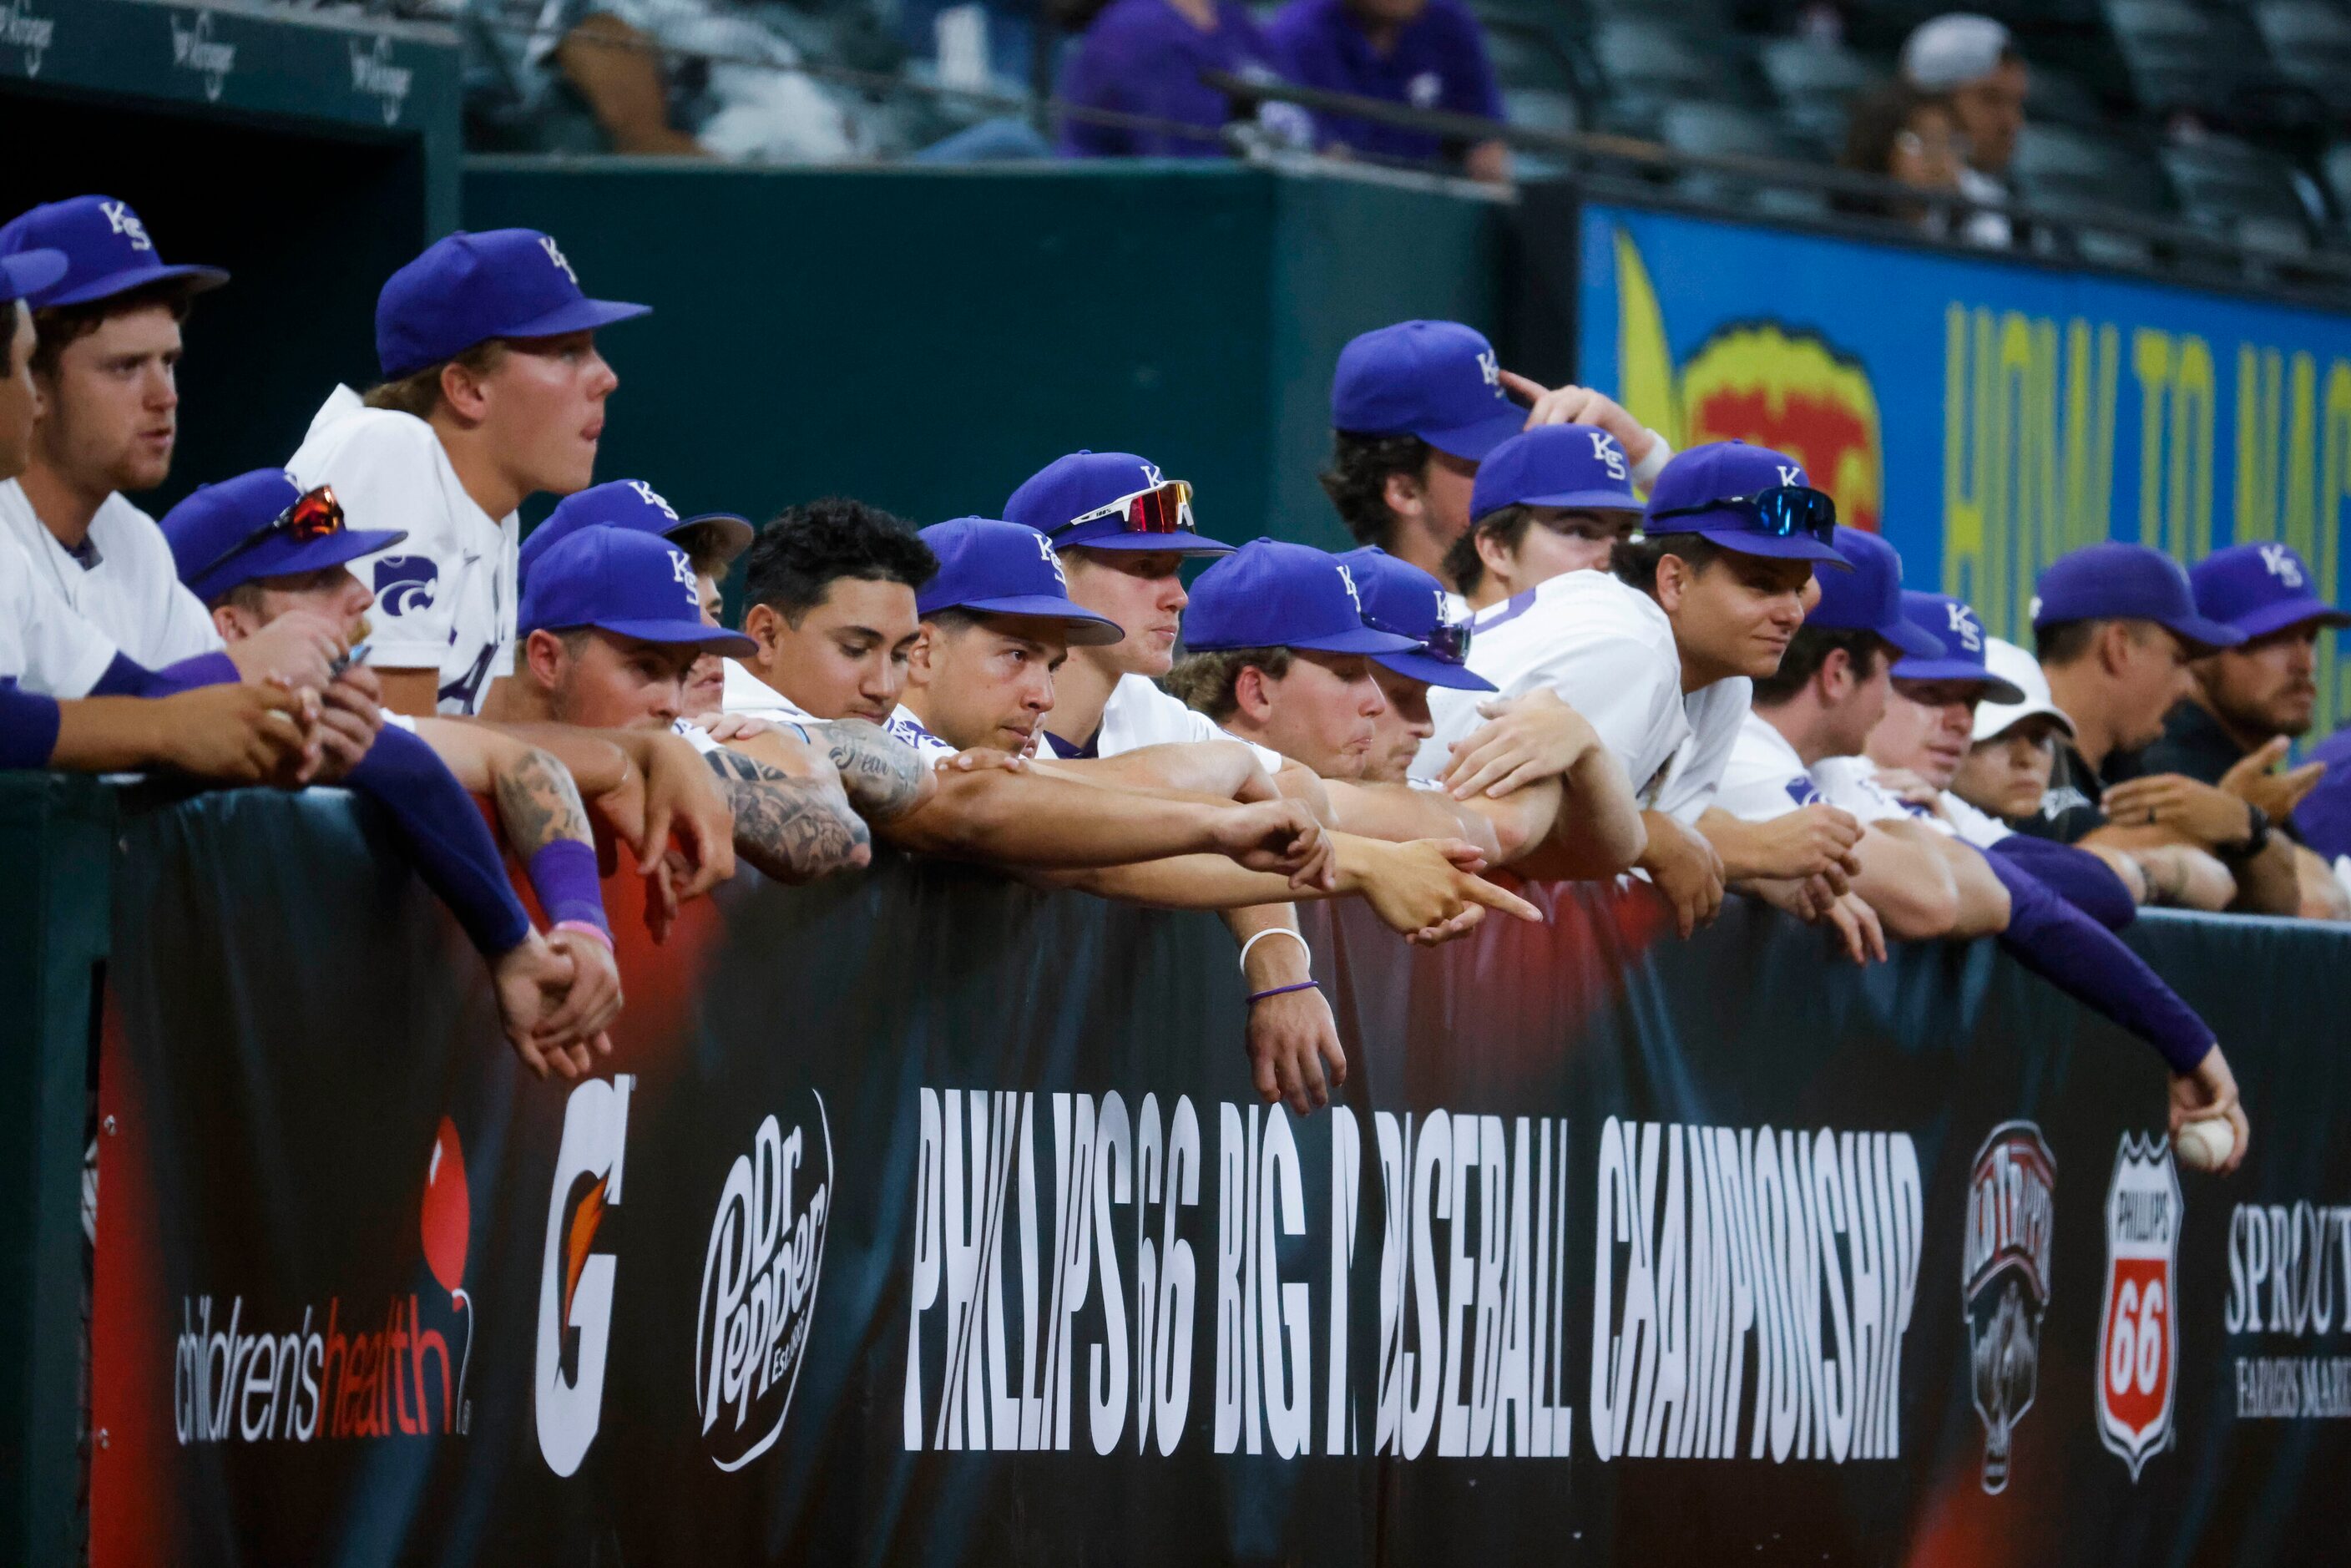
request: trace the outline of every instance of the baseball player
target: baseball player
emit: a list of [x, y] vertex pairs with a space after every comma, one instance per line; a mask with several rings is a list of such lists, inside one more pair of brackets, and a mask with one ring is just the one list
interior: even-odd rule
[[512, 672], [516, 652], [519, 504], [538, 490], [566, 495], [587, 488], [616, 376], [596, 349], [597, 329], [647, 313], [649, 307], [588, 298], [553, 237], [523, 228], [447, 235], [394, 273], [379, 295], [375, 336], [382, 382], [362, 397], [347, 385], [335, 389], [286, 466], [304, 487], [330, 485], [353, 515], [407, 534], [402, 546], [354, 565], [377, 597], [374, 657], [389, 708], [411, 716], [479, 713], [491, 682]]
[[1593, 424], [1562, 423], [1536, 426], [1502, 443], [1480, 464], [1470, 497], [1471, 528], [1454, 542], [1447, 554], [1447, 568], [1469, 609], [1484, 611], [1565, 571], [1608, 569], [1614, 545], [1637, 531], [1641, 507], [1632, 489], [1632, 465], [1616, 436]]
[[[121, 202], [95, 194], [36, 207], [0, 227], [0, 256], [51, 252], [65, 259], [63, 273], [23, 292], [35, 327], [35, 343], [25, 359], [39, 410], [20, 470], [0, 484], [0, 535], [17, 548], [31, 580], [89, 624], [142, 672], [208, 658], [202, 679], [277, 677], [294, 686], [319, 688], [341, 652], [321, 624], [302, 616], [217, 660], [223, 645], [199, 605], [182, 589], [155, 522], [122, 494], [154, 487], [167, 477], [175, 440], [180, 325], [194, 295], [227, 280], [217, 268], [164, 264], [138, 214]], [[24, 402], [0, 402], [0, 423], [21, 420]]]
[[[519, 576], [526, 581], [532, 563], [549, 548], [583, 526], [630, 527], [656, 534], [685, 551], [695, 572], [705, 621], [714, 628], [721, 623], [722, 598], [718, 582], [753, 540], [753, 530], [747, 519], [733, 513], [707, 513], [682, 517], [661, 494], [642, 480], [625, 479], [597, 485], [566, 497], [522, 542], [518, 559]], [[686, 684], [684, 712], [688, 716], [716, 715], [723, 706], [725, 660], [714, 653], [698, 657]]]
[[2174, 843], [2190, 843], [2214, 853], [2235, 875], [2240, 892], [2234, 906], [2250, 913], [2294, 914], [2303, 904], [2298, 868], [2290, 841], [2273, 831], [2268, 813], [2245, 797], [2177, 774], [2108, 785], [2103, 769], [2114, 757], [2156, 742], [2175, 703], [2190, 690], [2189, 661], [2245, 642], [2245, 632], [2199, 613], [2187, 576], [2170, 558], [2146, 546], [2108, 541], [2064, 556], [2042, 573], [2033, 617], [2037, 653], [2058, 706], [2069, 716], [2076, 734], [2059, 747], [2052, 783], [2040, 815], [2013, 824], [2021, 833], [2125, 850]]
[[[1573, 571], [1555, 576], [1473, 620], [1470, 665], [1509, 697], [1548, 686], [1592, 725], [1633, 782], [1647, 837], [1639, 866], [1669, 899], [1685, 935], [1719, 909], [1725, 873], [1771, 879], [1828, 877], [1842, 859], [1826, 845], [1800, 859], [1731, 867], [1696, 826], [1712, 801], [1747, 708], [1752, 678], [1771, 674], [1818, 590], [1812, 576], [1815, 563], [1839, 568], [1832, 498], [1810, 486], [1801, 465], [1778, 452], [1729, 441], [1695, 448], [1674, 458], [1658, 476], [1644, 516], [1644, 540], [1617, 547], [1611, 572]], [[1416, 775], [1449, 783], [1504, 763], [1525, 749], [1524, 726], [1512, 715], [1484, 723], [1476, 705], [1461, 694], [1432, 693], [1437, 734], [1423, 747]]]
[[1665, 441], [1601, 393], [1573, 385], [1550, 390], [1504, 369], [1484, 335], [1456, 322], [1414, 320], [1362, 334], [1343, 348], [1334, 372], [1332, 400], [1334, 450], [1321, 482], [1351, 535], [1447, 580], [1451, 549], [1469, 528], [1472, 491], [1479, 465], [1493, 450], [1521, 431], [1555, 423], [1599, 426], [1614, 435], [1631, 463], [1631, 483], [1646, 486], [1673, 454]]
[[904, 687], [908, 658], [920, 630], [914, 593], [936, 570], [936, 560], [904, 520], [851, 498], [830, 497], [788, 509], [760, 530], [746, 555], [743, 629], [755, 646], [739, 660], [729, 660], [723, 677], [726, 713], [783, 722], [852, 719], [884, 726], [895, 713]]
[[[529, 998], [523, 977], [563, 997], [562, 1007], [529, 1031], [509, 1027], [509, 1037], [534, 1071], [575, 1077], [592, 1070], [594, 1053], [610, 1053], [606, 1030], [621, 1009], [622, 995], [586, 813], [569, 773], [548, 754], [526, 747], [490, 780], [511, 845], [526, 866], [550, 925], [543, 938], [535, 935], [507, 881], [500, 854], [461, 781], [438, 759], [434, 735], [420, 735], [415, 722], [381, 727], [361, 665], [335, 682], [329, 713], [340, 759], [335, 780], [374, 799], [392, 818], [422, 876], [447, 904], [498, 975], [502, 1006], [510, 988]], [[349, 619], [353, 640], [363, 639], [368, 591], [348, 570], [348, 561], [400, 543], [397, 532], [349, 530], [330, 491], [303, 492], [282, 470], [263, 469], [198, 489], [164, 517], [161, 528], [184, 580], [232, 646], [282, 614], [307, 610]], [[462, 754], [469, 754], [461, 727], [451, 727]]]

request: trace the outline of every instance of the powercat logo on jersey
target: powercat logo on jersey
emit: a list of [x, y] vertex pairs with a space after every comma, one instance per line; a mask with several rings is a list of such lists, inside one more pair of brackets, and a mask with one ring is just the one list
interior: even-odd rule
[[[2351, 1419], [2351, 1354], [2340, 1336], [2351, 1336], [2351, 1207], [2297, 1202], [2290, 1206], [2241, 1204], [2232, 1210], [2228, 1244], [2230, 1286], [2224, 1318], [2227, 1335], [2290, 1338], [2297, 1350], [2332, 1348], [2336, 1354], [2237, 1356], [2234, 1361], [2235, 1410], [2239, 1419]], [[2332, 1346], [2309, 1346], [2313, 1340], [2334, 1340]]]
[[2147, 1457], [2170, 1442], [2177, 1373], [2177, 1257], [2183, 1207], [2168, 1138], [2126, 1133], [2120, 1142], [2104, 1209], [2108, 1258], [2097, 1359], [2097, 1421], [2103, 1444], [2126, 1460], [2135, 1483]]
[[1600, 1458], [1673, 1458], [1873, 1459], [1898, 1458], [1902, 1347], [1912, 1315], [1921, 1243], [1921, 1180], [1913, 1140], [1907, 1134], [1640, 1124], [1609, 1118], [1599, 1137], [1590, 1407], [1593, 1441]]
[[217, 101], [224, 89], [225, 79], [235, 68], [236, 46], [215, 40], [214, 18], [210, 11], [200, 11], [192, 24], [183, 26], [176, 14], [167, 18], [171, 32], [173, 68], [199, 74], [207, 101]]
[[625, 1140], [633, 1075], [581, 1082], [569, 1098], [549, 1198], [538, 1322], [535, 1391], [537, 1433], [542, 1456], [557, 1476], [576, 1472], [599, 1428], [617, 1264], [604, 1232], [611, 1212], [622, 1206]]
[[419, 1225], [424, 1260], [448, 1302], [428, 1289], [392, 1295], [376, 1316], [337, 1296], [281, 1315], [282, 1333], [248, 1321], [246, 1298], [185, 1297], [173, 1364], [174, 1431], [180, 1444], [463, 1436], [472, 1425], [465, 1391], [475, 1325], [472, 1303], [463, 1287], [471, 1218], [462, 1148], [454, 1124], [444, 1116], [427, 1160]]
[[808, 1346], [830, 1214], [833, 1165], [828, 1121], [820, 1094], [809, 1092], [814, 1113], [785, 1134], [773, 1113], [762, 1120], [748, 1155], [735, 1158], [722, 1190], [707, 1244], [699, 1297], [694, 1374], [703, 1436], [714, 1462], [721, 1471], [735, 1471], [769, 1449], [782, 1430]]
[[2050, 1296], [2055, 1162], [2036, 1124], [2016, 1120], [1994, 1128], [1976, 1155], [1969, 1183], [1963, 1249], [1963, 1310], [1968, 1326], [1974, 1406], [1987, 1431], [1980, 1485], [1987, 1493], [1999, 1493], [2008, 1483], [2013, 1430], [2035, 1398], [2041, 1329]]

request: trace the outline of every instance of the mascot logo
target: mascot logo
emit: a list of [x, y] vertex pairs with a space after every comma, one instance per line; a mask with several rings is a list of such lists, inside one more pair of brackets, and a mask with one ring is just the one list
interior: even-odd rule
[[1841, 522], [1877, 532], [1883, 509], [1883, 466], [1879, 413], [1873, 387], [1864, 366], [1812, 329], [1768, 320], [1729, 324], [1715, 330], [1677, 368], [1655, 288], [1639, 251], [1630, 235], [1619, 229], [1614, 237], [1619, 313], [1619, 382], [1625, 403], [1636, 419], [1668, 436], [1677, 451], [1696, 444], [1735, 438], [1789, 453], [1837, 500]]

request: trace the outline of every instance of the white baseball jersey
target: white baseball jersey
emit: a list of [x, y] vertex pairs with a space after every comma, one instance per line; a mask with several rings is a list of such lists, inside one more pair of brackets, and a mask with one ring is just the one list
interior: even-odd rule
[[1731, 815], [1749, 821], [1768, 821], [1825, 799], [1814, 778], [1787, 738], [1761, 716], [1751, 711], [1742, 722], [1725, 770], [1716, 804]]
[[[1232, 734], [1142, 675], [1130, 674], [1122, 677], [1106, 700], [1092, 755], [1104, 759], [1152, 745], [1212, 741], [1232, 742], [1248, 746], [1269, 776], [1279, 771], [1285, 760], [1281, 754]], [[1049, 732], [1040, 740], [1040, 754], [1068, 759], [1082, 759], [1073, 737], [1058, 737]], [[1050, 714], [1045, 723], [1050, 732], [1052, 721]]]
[[1935, 810], [1902, 800], [1876, 781], [1877, 765], [1865, 757], [1823, 758], [1813, 770], [1829, 801], [1853, 812], [1865, 822], [1907, 817], [1982, 850], [2011, 835], [2012, 831], [1948, 790], [1940, 792]]
[[135, 662], [154, 670], [222, 648], [223, 643], [204, 604], [180, 582], [169, 544], [154, 519], [119, 494], [110, 494], [94, 515], [82, 552], [68, 551], [41, 522], [17, 481], [0, 483], [0, 530], [12, 539], [36, 580]]
[[438, 673], [438, 711], [459, 716], [475, 713], [491, 680], [511, 674], [517, 631], [519, 526], [517, 513], [494, 520], [466, 494], [438, 437], [427, 423], [406, 413], [366, 408], [352, 389], [340, 386], [322, 406], [287, 467], [305, 488], [330, 484], [353, 529], [405, 528], [408, 538], [390, 549], [351, 562], [351, 568], [376, 592], [370, 663], [389, 669], [432, 668]]
[[884, 727], [889, 735], [914, 749], [921, 759], [927, 764], [934, 764], [957, 755], [957, 749], [928, 729], [912, 710], [902, 705], [897, 708]]
[[13, 679], [26, 691], [58, 698], [86, 696], [118, 654], [116, 644], [47, 588], [12, 537], [0, 530], [0, 678]]
[[744, 714], [775, 723], [802, 724], [820, 721], [783, 694], [763, 681], [735, 658], [724, 659], [721, 711], [729, 714]]
[[[1475, 621], [1468, 667], [1493, 683], [1502, 699], [1549, 687], [1589, 721], [1632, 780], [1637, 803], [1692, 822], [1712, 801], [1751, 696], [1751, 683], [1742, 677], [1721, 681], [1686, 695], [1682, 691], [1680, 660], [1669, 622], [1654, 600], [1608, 573], [1586, 570], [1562, 574], [1483, 612]], [[1429, 696], [1436, 729], [1416, 758], [1412, 774], [1427, 780], [1442, 778], [1452, 745], [1485, 723], [1477, 711], [1486, 694], [1432, 687]]]

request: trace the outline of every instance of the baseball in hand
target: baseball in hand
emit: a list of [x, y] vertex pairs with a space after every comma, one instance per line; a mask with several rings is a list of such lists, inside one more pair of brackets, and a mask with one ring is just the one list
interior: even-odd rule
[[2189, 1169], [2203, 1172], [2216, 1171], [2226, 1162], [2234, 1148], [2234, 1133], [2231, 1123], [2223, 1116], [2186, 1121], [2173, 1137], [2174, 1148], [2179, 1162]]

